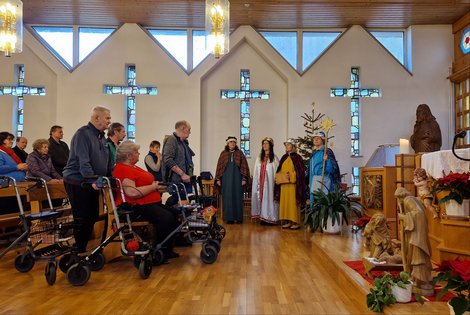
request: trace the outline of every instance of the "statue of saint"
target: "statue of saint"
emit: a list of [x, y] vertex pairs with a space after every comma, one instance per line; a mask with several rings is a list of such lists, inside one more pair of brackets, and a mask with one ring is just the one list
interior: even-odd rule
[[432, 281], [431, 248], [429, 243], [427, 222], [424, 205], [419, 199], [413, 196], [404, 188], [400, 187], [395, 192], [395, 196], [398, 200], [399, 208], [398, 219], [404, 221], [401, 230], [403, 267], [405, 271], [409, 273], [414, 286], [421, 295], [429, 296], [434, 294]]
[[414, 127], [414, 131], [410, 139], [410, 143], [415, 152], [430, 152], [439, 151], [441, 147], [442, 143], [442, 138], [440, 128], [428, 105], [426, 104], [421, 104], [417, 107], [416, 114], [416, 121]]
[[370, 251], [369, 257], [379, 258], [384, 252], [389, 252], [389, 254], [394, 254], [391, 245], [391, 240], [387, 226], [386, 220], [385, 216], [381, 213], [375, 213], [365, 227], [364, 230], [363, 235], [365, 238], [365, 242], [364, 246]]
[[414, 176], [413, 181], [417, 189], [417, 194], [422, 201], [426, 209], [427, 209], [433, 213], [434, 218], [438, 218], [438, 208], [432, 205], [433, 200], [433, 196], [430, 191], [429, 180], [425, 169], [421, 168], [417, 168], [414, 172]]

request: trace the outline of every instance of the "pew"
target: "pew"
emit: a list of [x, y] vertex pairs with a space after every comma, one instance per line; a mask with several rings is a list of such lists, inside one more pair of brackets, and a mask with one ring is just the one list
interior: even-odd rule
[[[0, 215], [0, 245], [5, 244], [10, 244], [11, 238], [13, 239], [21, 234], [21, 230], [19, 214], [21, 214], [15, 211], [5, 214]], [[3, 198], [8, 198], [12, 199], [17, 197], [14, 187], [10, 186], [8, 187], [0, 189], [0, 203]], [[32, 183], [22, 182], [17, 184], [19, 193], [21, 198], [25, 199], [27, 194], [26, 190]]]

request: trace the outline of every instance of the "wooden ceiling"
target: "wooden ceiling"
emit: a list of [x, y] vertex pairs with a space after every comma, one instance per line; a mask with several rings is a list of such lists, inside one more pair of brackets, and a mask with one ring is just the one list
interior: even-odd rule
[[[470, 11], [470, 1], [466, 0], [345, 0], [275, 1], [231, 0], [230, 19], [231, 28], [234, 29], [241, 25], [250, 25], [258, 29], [332, 28], [343, 28], [352, 25], [361, 25], [368, 28], [403, 28], [413, 25], [440, 24], [451, 24]], [[65, 25], [116, 26], [125, 23], [136, 23], [146, 27], [175, 28], [204, 28], [205, 1], [188, 0], [180, 1], [156, 0], [23, 0], [25, 24]]]

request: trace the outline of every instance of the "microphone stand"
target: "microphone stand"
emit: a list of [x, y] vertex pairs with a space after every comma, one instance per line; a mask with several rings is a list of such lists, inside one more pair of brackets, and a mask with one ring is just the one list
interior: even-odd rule
[[462, 131], [458, 133], [454, 136], [452, 147], [452, 152], [455, 157], [461, 160], [468, 161], [470, 161], [470, 159], [469, 159], [462, 157], [458, 156], [456, 152], [455, 151], [455, 146], [458, 138], [462, 138], [463, 139], [466, 135], [466, 131]]

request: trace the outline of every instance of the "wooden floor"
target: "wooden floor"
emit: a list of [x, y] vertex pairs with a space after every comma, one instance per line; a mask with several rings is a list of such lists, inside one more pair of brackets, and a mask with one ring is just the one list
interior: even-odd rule
[[[27, 273], [18, 273], [12, 264], [17, 253], [11, 252], [0, 260], [0, 285], [1, 291], [0, 314], [359, 314], [370, 313], [365, 306], [365, 297], [369, 287], [367, 282], [343, 264], [342, 260], [358, 260], [363, 254], [361, 235], [351, 235], [345, 227], [343, 235], [312, 235], [303, 230], [293, 231], [246, 222], [241, 225], [226, 225], [227, 233], [218, 259], [213, 265], [206, 265], [199, 260], [200, 245], [195, 244], [191, 247], [175, 249], [183, 255], [166, 265], [155, 267], [149, 279], [143, 281], [129, 258], [122, 258], [107, 264], [100, 272], [93, 272], [88, 283], [81, 287], [72, 287], [59, 270], [56, 283], [51, 287], [45, 282], [43, 262], [37, 262], [34, 268]], [[416, 303], [396, 306], [386, 310], [390, 314], [448, 314], [447, 305], [434, 302], [422, 306]]]

